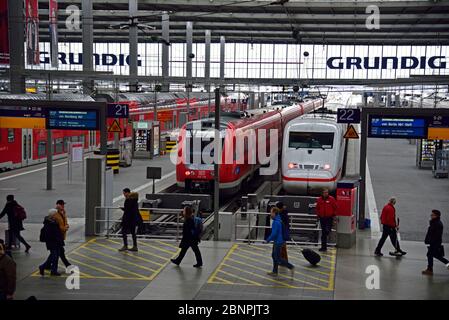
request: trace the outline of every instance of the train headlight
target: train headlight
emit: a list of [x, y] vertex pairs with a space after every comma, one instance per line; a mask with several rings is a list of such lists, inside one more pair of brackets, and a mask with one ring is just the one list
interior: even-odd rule
[[297, 167], [297, 164], [295, 163], [290, 163], [292, 162], [288, 163], [288, 167], [289, 169], [293, 169]]
[[188, 176], [189, 176], [193, 173], [190, 171], [185, 171], [185, 175]]
[[324, 170], [330, 170], [331, 167], [330, 164], [326, 164], [323, 166]]

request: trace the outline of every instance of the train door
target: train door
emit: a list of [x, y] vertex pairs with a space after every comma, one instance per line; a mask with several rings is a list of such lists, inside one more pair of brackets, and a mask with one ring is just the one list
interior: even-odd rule
[[33, 134], [32, 129], [22, 129], [22, 166], [26, 166], [32, 164], [33, 160]]
[[177, 121], [177, 114], [175, 110], [173, 113], [173, 127], [174, 129], [178, 128]]

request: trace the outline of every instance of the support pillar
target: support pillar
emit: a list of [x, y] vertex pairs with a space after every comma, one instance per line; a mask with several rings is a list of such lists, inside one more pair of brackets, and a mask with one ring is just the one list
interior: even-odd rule
[[[83, 72], [94, 72], [93, 65], [93, 5], [91, 0], [82, 0], [82, 33], [83, 67]], [[93, 92], [95, 84], [93, 80], [83, 80], [83, 93], [89, 95]]]
[[[130, 52], [129, 66], [130, 82], [129, 84], [131, 92], [137, 92], [138, 86], [137, 76], [138, 74], [138, 30], [137, 25], [138, 21], [134, 19], [134, 24], [130, 25], [129, 30], [129, 54]], [[138, 12], [138, 7], [137, 0], [129, 0], [129, 16], [133, 17], [137, 16]]]
[[[225, 77], [225, 38], [224, 36], [220, 36], [220, 80], [224, 81]], [[220, 88], [223, 93], [224, 92], [225, 84], [224, 86], [224, 83], [220, 85]]]
[[162, 88], [161, 91], [165, 92], [169, 92], [170, 85], [166, 80], [169, 76], [169, 39], [169, 15], [167, 14], [163, 14], [162, 17], [162, 37], [163, 41], [162, 46], [162, 76], [164, 80], [162, 84]]
[[25, 69], [24, 50], [24, 44], [25, 40], [24, 36], [25, 22], [23, 5], [24, 1], [12, 0], [8, 0], [8, 4], [9, 42], [9, 46], [10, 54], [9, 58], [10, 64], [10, 93], [16, 94], [25, 93], [25, 78], [23, 74]]

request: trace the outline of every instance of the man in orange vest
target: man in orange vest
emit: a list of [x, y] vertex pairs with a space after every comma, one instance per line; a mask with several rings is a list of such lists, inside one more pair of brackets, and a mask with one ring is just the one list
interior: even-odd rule
[[399, 256], [405, 255], [407, 253], [400, 249], [399, 242], [397, 236], [398, 223], [397, 223], [395, 206], [396, 202], [396, 198], [391, 197], [387, 203], [382, 210], [381, 217], [381, 223], [383, 227], [383, 230], [381, 238], [375, 250], [375, 255], [379, 257], [383, 256], [381, 250], [387, 238], [389, 237], [395, 249], [395, 252], [391, 252], [390, 255]]
[[322, 192], [322, 195], [317, 199], [316, 208], [316, 213], [319, 218], [322, 231], [321, 242], [322, 242], [321, 246], [322, 247], [318, 250], [323, 252], [327, 251], [327, 238], [331, 231], [334, 219], [336, 215], [337, 208], [337, 204], [336, 200], [333, 196], [329, 195], [329, 190], [325, 188]]

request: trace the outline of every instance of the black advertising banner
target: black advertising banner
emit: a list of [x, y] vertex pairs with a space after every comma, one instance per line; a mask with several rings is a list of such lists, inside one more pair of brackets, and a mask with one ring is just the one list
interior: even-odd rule
[[8, 3], [7, 5], [8, 0], [0, 0], [0, 64], [9, 64], [9, 45], [8, 24]]

